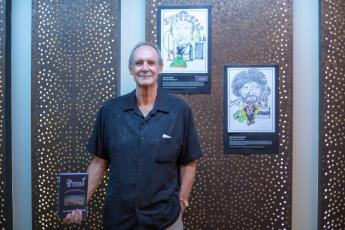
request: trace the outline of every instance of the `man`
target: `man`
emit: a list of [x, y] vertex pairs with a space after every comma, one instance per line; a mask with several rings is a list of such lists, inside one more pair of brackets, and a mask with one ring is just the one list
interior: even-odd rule
[[[95, 155], [87, 170], [89, 175], [88, 202], [102, 180], [106, 171], [109, 167], [109, 180], [106, 195], [103, 221], [104, 229], [183, 229], [181, 216], [184, 210], [188, 205], [188, 200], [195, 177], [196, 161], [202, 155], [190, 108], [183, 100], [177, 97], [163, 93], [158, 90], [158, 76], [162, 71], [163, 65], [159, 50], [153, 45], [146, 43], [139, 43], [133, 50], [130, 56], [128, 67], [136, 82], [136, 90], [129, 94], [108, 101], [103, 105], [98, 114], [94, 129], [87, 147], [89, 151]], [[81, 212], [77, 210], [70, 214], [64, 219], [64, 223], [81, 223]]]

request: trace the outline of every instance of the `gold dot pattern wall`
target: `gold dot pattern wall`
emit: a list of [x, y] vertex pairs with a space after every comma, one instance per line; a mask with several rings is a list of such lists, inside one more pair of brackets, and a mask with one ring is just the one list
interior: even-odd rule
[[10, 135], [10, 125], [9, 114], [10, 108], [8, 86], [9, 88], [9, 71], [8, 67], [9, 61], [8, 52], [10, 52], [8, 42], [9, 37], [8, 22], [8, 6], [4, 0], [0, 0], [0, 229], [10, 229], [12, 225], [12, 217], [11, 180]]
[[320, 39], [321, 47], [321, 70], [320, 93], [320, 170], [319, 205], [320, 209], [319, 214], [319, 229], [345, 229], [345, 137], [345, 56], [345, 2], [342, 0], [320, 0], [321, 8], [321, 35]]
[[[207, 4], [212, 6], [212, 38], [211, 53], [212, 71], [211, 94], [205, 95], [185, 95], [181, 96], [192, 106], [197, 127], [201, 140], [204, 153], [203, 159], [198, 162], [197, 179], [190, 202], [191, 206], [187, 211], [184, 219], [187, 229], [222, 229], [226, 230], [231, 229], [255, 230], [260, 229], [291, 229], [291, 193], [292, 161], [292, 35], [292, 1], [286, 0], [267, 1], [263, 0], [254, 1], [250, 0], [237, 1], [227, 0], [146, 0], [146, 35], [148, 40], [157, 41], [157, 18], [156, 14], [158, 5], [203, 5]], [[278, 154], [228, 155], [223, 154], [223, 119], [224, 64], [279, 64], [279, 150]]]
[[57, 172], [84, 172], [92, 156], [86, 152], [86, 146], [98, 110], [103, 101], [116, 95], [118, 86], [119, 60], [119, 1], [96, 0], [92, 1], [84, 1], [80, 0], [68, 1], [53, 0], [49, 1], [33, 0], [32, 60], [32, 160], [33, 210], [33, 229], [100, 229], [102, 221], [102, 211], [104, 195], [104, 184], [90, 203], [88, 221], [81, 226], [62, 226], [57, 217]]

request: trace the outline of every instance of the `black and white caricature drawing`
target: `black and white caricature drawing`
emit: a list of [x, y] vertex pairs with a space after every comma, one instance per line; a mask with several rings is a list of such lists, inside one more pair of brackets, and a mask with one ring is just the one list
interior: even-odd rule
[[271, 90], [274, 90], [275, 72], [275, 68], [266, 67], [246, 68], [230, 67], [228, 70], [228, 132], [275, 132], [275, 110], [274, 95]]

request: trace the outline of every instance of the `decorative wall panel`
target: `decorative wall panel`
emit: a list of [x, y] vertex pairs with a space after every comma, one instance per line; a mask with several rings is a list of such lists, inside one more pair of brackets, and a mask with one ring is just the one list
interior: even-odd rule
[[104, 184], [94, 196], [89, 206], [89, 213], [87, 222], [79, 226], [68, 225], [63, 227], [57, 217], [57, 202], [56, 198], [57, 186], [57, 172], [84, 172], [92, 157], [86, 151], [86, 146], [98, 110], [103, 101], [116, 95], [118, 86], [119, 61], [119, 28], [120, 12], [119, 1], [101, 0], [75, 0], [71, 1], [51, 0], [33, 0], [32, 65], [32, 139], [33, 229], [101, 229], [104, 192]]
[[[192, 5], [207, 4], [212, 6], [212, 72], [211, 95], [181, 95], [192, 107], [199, 134], [201, 138], [204, 156], [198, 163], [197, 178], [191, 199], [191, 207], [187, 210], [184, 220], [187, 229], [246, 229], [291, 229], [291, 214], [292, 122], [292, 1], [286, 0], [265, 1], [261, 0], [244, 0], [240, 1], [226, 0], [146, 0], [147, 32], [146, 36], [148, 41], [156, 41], [156, 13], [158, 5]], [[254, 155], [223, 155], [223, 110], [224, 68], [225, 64], [279, 64], [279, 150], [276, 154]]]
[[10, 102], [10, 27], [10, 6], [8, 2], [4, 0], [0, 0], [0, 229], [12, 229], [12, 200], [11, 169], [11, 141]]
[[319, 183], [320, 181], [319, 196], [319, 229], [345, 229], [345, 130], [345, 40], [345, 2], [342, 0], [320, 0], [321, 8], [321, 35], [320, 39], [321, 43], [321, 66], [320, 95], [320, 147], [319, 152], [320, 170]]

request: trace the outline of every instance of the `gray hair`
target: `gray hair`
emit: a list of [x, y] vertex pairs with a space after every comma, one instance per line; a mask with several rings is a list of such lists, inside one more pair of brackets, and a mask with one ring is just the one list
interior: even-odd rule
[[158, 61], [160, 66], [161, 65], [163, 64], [163, 61], [160, 50], [159, 49], [157, 46], [151, 43], [147, 42], [139, 42], [139, 43], [135, 45], [130, 54], [130, 56], [128, 62], [129, 66], [132, 67], [134, 63], [133, 64], [134, 60], [134, 53], [137, 48], [144, 46], [148, 46], [154, 49], [156, 52], [158, 56]]

